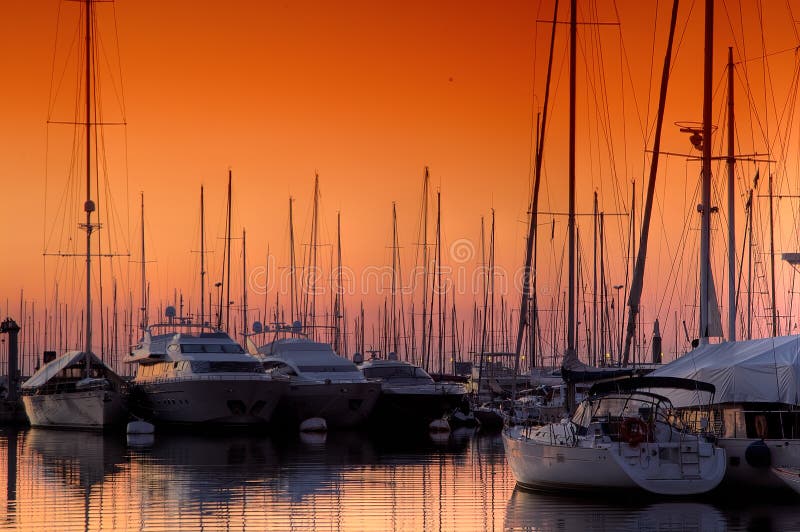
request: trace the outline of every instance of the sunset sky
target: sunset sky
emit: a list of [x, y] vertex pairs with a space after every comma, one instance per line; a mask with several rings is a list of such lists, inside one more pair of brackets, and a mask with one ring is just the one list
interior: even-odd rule
[[[205, 185], [209, 286], [220, 279], [227, 173], [233, 173], [233, 235], [246, 229], [248, 270], [264, 267], [268, 246], [278, 275], [288, 264], [288, 200], [293, 196], [298, 263], [309, 240], [313, 179], [318, 171], [321, 190], [321, 249], [327, 269], [335, 242], [337, 211], [342, 215], [343, 262], [359, 278], [368, 267], [391, 266], [391, 207], [396, 201], [403, 271], [409, 272], [417, 261], [423, 168], [430, 167], [432, 196], [429, 241], [433, 241], [435, 190], [442, 190], [443, 263], [470, 276], [480, 261], [480, 218], [496, 213], [496, 260], [510, 280], [522, 264], [536, 115], [542, 109], [553, 1], [419, 1], [397, 2], [119, 0], [97, 6], [102, 55], [104, 120], [128, 124], [106, 127], [108, 183], [115, 200], [100, 205], [108, 251], [139, 255], [139, 192], [145, 195], [147, 274], [155, 303], [172, 299], [176, 290], [198, 305], [199, 188]], [[76, 214], [60, 213], [57, 206], [71, 182], [67, 177], [72, 130], [46, 121], [71, 120], [76, 108], [75, 39], [80, 6], [75, 2], [8, 0], [1, 6], [0, 49], [2, 124], [0, 131], [1, 235], [0, 310], [18, 319], [20, 294], [42, 306], [52, 302], [55, 283], [60, 282], [60, 301], [82, 309], [80, 259], [43, 259], [42, 251], [56, 252], [53, 227], [77, 225], [83, 197], [69, 204]], [[646, 177], [671, 2], [579, 2], [579, 20], [618, 24], [579, 28], [578, 123], [578, 210], [590, 214], [594, 190], [605, 213], [630, 213], [633, 180], [639, 216]], [[737, 165], [737, 253], [741, 262], [745, 196], [757, 169], [762, 177], [756, 194], [766, 194], [767, 175], [774, 173], [776, 194], [798, 195], [796, 94], [798, 81], [796, 20], [799, 3], [717, 1], [714, 81], [715, 153], [724, 153], [727, 46], [733, 46], [736, 66], [737, 151], [768, 154], [775, 164], [744, 162]], [[673, 155], [661, 160], [642, 318], [649, 336], [654, 317], [661, 319], [667, 352], [673, 353], [677, 318], [695, 331], [698, 163]], [[701, 120], [703, 2], [683, 1], [680, 7], [662, 150], [687, 154], [691, 147], [674, 122]], [[558, 26], [541, 210], [548, 213], [566, 210], [567, 25]], [[567, 288], [560, 276], [566, 218], [543, 214], [539, 280], [545, 307]], [[628, 217], [606, 217], [607, 286], [625, 284]], [[726, 299], [724, 166], [715, 166], [714, 203], [720, 206], [712, 244], [718, 295]], [[797, 199], [776, 201], [776, 253], [797, 250]], [[757, 199], [755, 218], [760, 292], [768, 278], [767, 199]], [[583, 283], [591, 293], [592, 218], [580, 217]], [[123, 258], [115, 266], [121, 291], [139, 297], [138, 265]], [[788, 313], [795, 279], [790, 268], [780, 267], [778, 285], [780, 313]], [[456, 299], [469, 328], [473, 301], [480, 300], [480, 288], [468, 283]], [[386, 295], [372, 292], [347, 297], [352, 314], [362, 299], [374, 318]], [[234, 301], [240, 301], [241, 241], [233, 242]], [[263, 309], [265, 296], [254, 289], [250, 305]], [[519, 306], [518, 292], [509, 281], [508, 305]], [[560, 0], [559, 20], [569, 20], [569, 1]], [[763, 316], [768, 305], [761, 294], [754, 314]]]

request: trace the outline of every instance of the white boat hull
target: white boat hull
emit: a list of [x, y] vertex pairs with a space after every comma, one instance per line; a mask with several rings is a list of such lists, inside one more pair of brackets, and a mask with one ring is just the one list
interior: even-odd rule
[[503, 430], [503, 439], [507, 460], [518, 483], [524, 487], [572, 490], [625, 489], [639, 488], [652, 493], [670, 495], [685, 495], [703, 493], [715, 488], [723, 479], [726, 464], [724, 451], [714, 448], [708, 443], [696, 441], [644, 443], [634, 446], [620, 442], [599, 446], [565, 444], [567, 430], [554, 434], [552, 443], [547, 443], [540, 438], [531, 437], [531, 429], [524, 427], [511, 427]]
[[23, 402], [30, 424], [35, 427], [70, 428], [101, 430], [109, 426], [120, 424], [125, 421], [127, 414], [123, 397], [120, 393], [112, 390], [89, 390], [50, 394], [28, 395], [23, 396]]
[[189, 378], [167, 379], [139, 384], [138, 388], [145, 396], [152, 422], [174, 424], [206, 424], [239, 425], [265, 424], [269, 422], [281, 397], [287, 388], [287, 383], [275, 380], [260, 378], [238, 377], [234, 379], [218, 378]]

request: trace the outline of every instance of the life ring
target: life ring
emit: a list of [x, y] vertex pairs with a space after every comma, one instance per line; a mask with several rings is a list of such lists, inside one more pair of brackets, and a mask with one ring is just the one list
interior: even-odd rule
[[755, 430], [756, 434], [762, 440], [766, 438], [768, 433], [768, 425], [767, 420], [765, 415], [761, 414], [754, 417]]
[[621, 439], [633, 447], [637, 446], [645, 440], [647, 436], [647, 424], [640, 418], [630, 417], [624, 419], [620, 427], [620, 435]]

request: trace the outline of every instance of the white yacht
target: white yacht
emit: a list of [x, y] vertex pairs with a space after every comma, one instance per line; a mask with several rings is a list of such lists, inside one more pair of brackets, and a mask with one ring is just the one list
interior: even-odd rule
[[72, 351], [46, 363], [22, 385], [22, 399], [30, 424], [35, 427], [94, 429], [100, 430], [124, 422], [127, 417], [125, 398], [125, 382], [94, 354], [80, 351]]
[[457, 383], [436, 382], [425, 370], [408, 362], [392, 359], [387, 359], [372, 359], [362, 363], [360, 368], [366, 378], [381, 381], [381, 394], [372, 417], [377, 424], [388, 425], [428, 424], [433, 420], [438, 419], [464, 405], [467, 391], [464, 385]]
[[282, 398], [275, 415], [276, 422], [296, 426], [309, 418], [323, 418], [329, 428], [347, 428], [356, 426], [366, 421], [372, 412], [380, 394], [381, 386], [378, 381], [368, 381], [353, 362], [337, 355], [329, 344], [316, 342], [303, 337], [277, 339], [256, 349], [256, 353], [268, 373], [276, 377], [283, 376], [289, 378], [289, 388]]
[[726, 468], [725, 451], [717, 447], [703, 435], [689, 431], [681, 424], [668, 398], [648, 390], [669, 387], [676, 387], [713, 393], [713, 386], [685, 379], [653, 379], [645, 377], [596, 386], [590, 396], [582, 401], [572, 418], [539, 427], [519, 426], [507, 427], [502, 431], [507, 460], [518, 483], [524, 487], [575, 490], [625, 489], [636, 488], [655, 494], [670, 495], [687, 495], [703, 493], [715, 488], [722, 481]]
[[[132, 405], [137, 405], [154, 423], [240, 425], [263, 424], [269, 422], [281, 396], [288, 387], [287, 381], [273, 378], [266, 374], [259, 361], [245, 352], [243, 348], [225, 333], [206, 326], [180, 324], [151, 325], [145, 332], [141, 343], [135, 347], [127, 362], [138, 364], [131, 397]], [[164, 329], [164, 333], [154, 334], [154, 329]]]

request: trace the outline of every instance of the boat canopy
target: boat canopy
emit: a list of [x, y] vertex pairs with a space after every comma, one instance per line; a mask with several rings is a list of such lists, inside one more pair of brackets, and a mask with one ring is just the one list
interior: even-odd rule
[[711, 394], [715, 394], [715, 386], [712, 384], [691, 379], [675, 377], [664, 377], [647, 376], [632, 378], [615, 380], [598, 383], [591, 387], [589, 394], [592, 395], [614, 392], [626, 392], [656, 389], [663, 389], [684, 390], [692, 392], [705, 392]]
[[[73, 364], [79, 363], [86, 354], [82, 351], [70, 351], [43, 366], [37, 371], [26, 381], [20, 386], [24, 389], [32, 389], [42, 386], [64, 369]], [[102, 360], [92, 353], [88, 353], [91, 361], [89, 365], [105, 366]]]
[[[772, 338], [702, 345], [676, 360], [654, 371], [650, 376], [689, 378], [713, 384], [716, 389], [714, 403], [778, 403], [800, 405], [800, 334]], [[689, 391], [678, 390], [667, 394], [676, 407], [697, 405], [696, 397]]]

